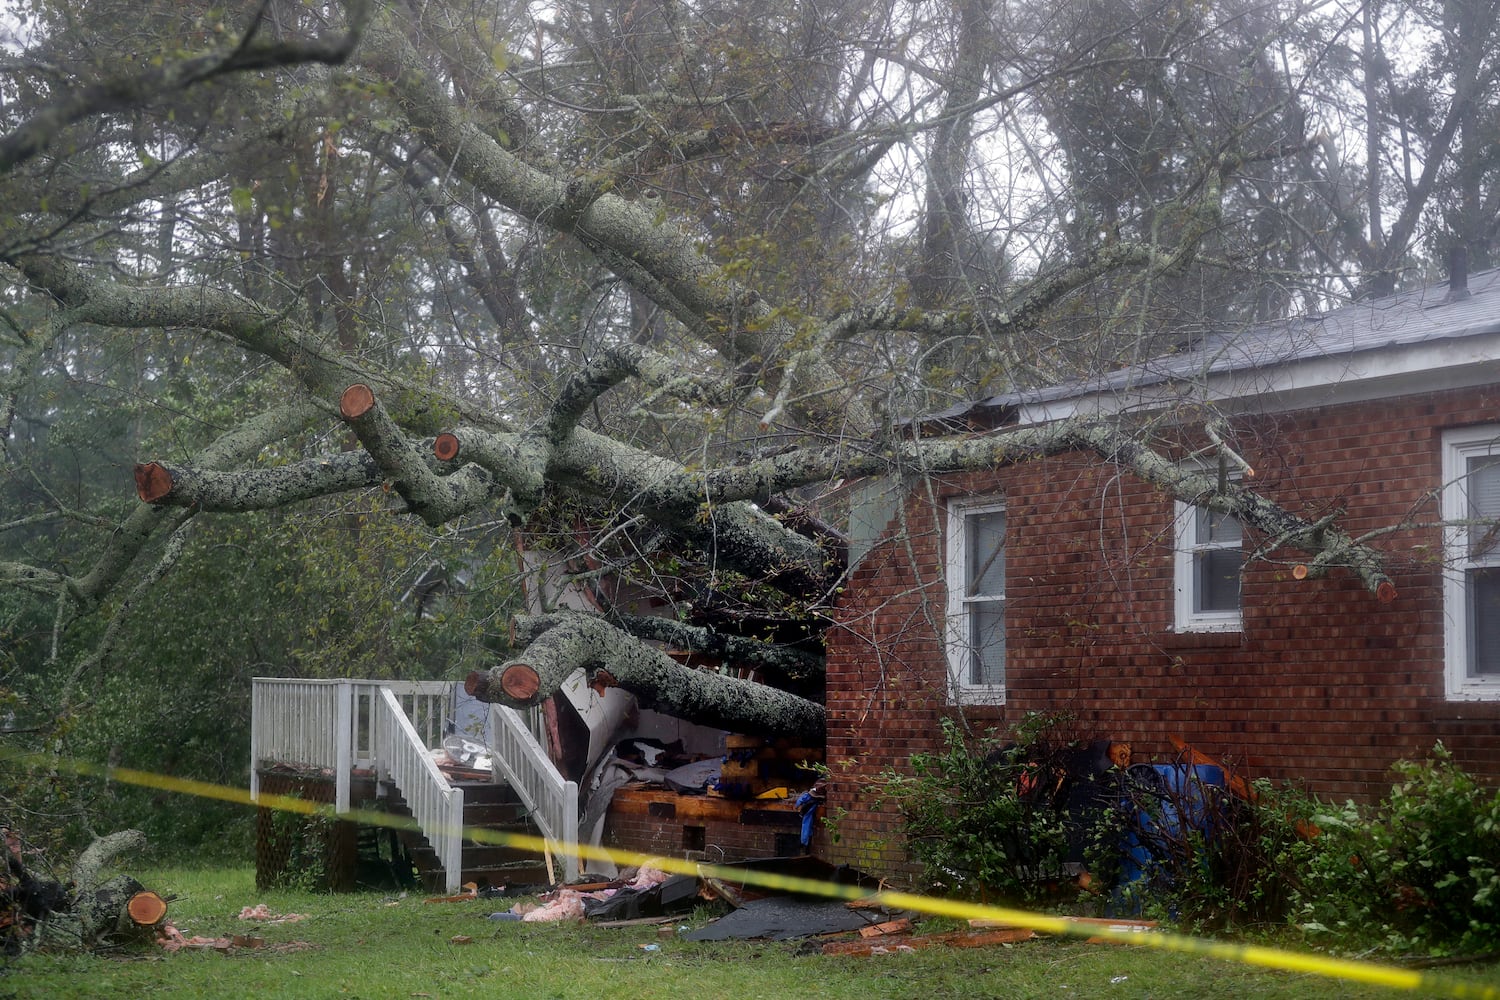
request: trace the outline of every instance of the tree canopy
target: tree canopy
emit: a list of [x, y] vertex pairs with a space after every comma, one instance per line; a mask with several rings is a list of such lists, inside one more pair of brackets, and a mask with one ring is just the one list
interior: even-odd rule
[[[545, 697], [558, 671], [584, 665], [658, 703], [732, 727], [819, 731], [817, 641], [846, 565], [829, 486], [843, 478], [979, 468], [1080, 447], [1358, 577], [1374, 592], [1389, 584], [1378, 552], [1236, 485], [1182, 472], [1157, 445], [1152, 421], [1127, 417], [979, 436], [920, 436], [911, 417], [983, 396], [1107, 370], [1153, 356], [1208, 329], [1257, 322], [1396, 287], [1453, 245], [1487, 263], [1496, 218], [1494, 5], [1113, 0], [1086, 3], [569, 0], [549, 6], [474, 0], [22, 0], [5, 21], [0, 84], [0, 682], [19, 720], [55, 719], [115, 686], [205, 684], [194, 643], [216, 614], [239, 623], [218, 650], [267, 671], [440, 672], [513, 704]], [[600, 596], [601, 620], [544, 614], [508, 640], [518, 535]], [[771, 664], [778, 701], [717, 695], [642, 640], [716, 645]], [[669, 625], [610, 606], [607, 581], [627, 581], [675, 609]], [[758, 706], [743, 716], [705, 709], [728, 701]]]

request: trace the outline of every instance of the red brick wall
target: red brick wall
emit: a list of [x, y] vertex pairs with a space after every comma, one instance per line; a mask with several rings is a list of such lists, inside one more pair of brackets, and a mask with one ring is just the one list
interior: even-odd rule
[[[1130, 475], [1078, 453], [988, 472], [949, 476], [918, 483], [882, 541], [852, 574], [828, 637], [830, 813], [838, 819], [838, 837], [826, 847], [834, 859], [887, 869], [902, 858], [891, 815], [870, 806], [870, 785], [884, 766], [901, 766], [914, 750], [937, 748], [940, 718], [950, 714], [978, 730], [1003, 729], [1027, 711], [1071, 712], [1076, 735], [1129, 741], [1138, 760], [1172, 760], [1174, 734], [1256, 776], [1295, 781], [1326, 797], [1372, 800], [1388, 789], [1388, 766], [1397, 758], [1423, 755], [1441, 739], [1468, 769], [1500, 781], [1500, 703], [1447, 702], [1443, 685], [1443, 622], [1436, 501], [1443, 429], [1500, 420], [1500, 388], [1408, 397], [1236, 420], [1234, 428], [1261, 490], [1311, 518], [1341, 507], [1340, 527], [1356, 535], [1411, 519], [1430, 525], [1376, 538], [1400, 592], [1394, 604], [1380, 604], [1347, 571], [1297, 583], [1290, 574], [1296, 555], [1284, 551], [1248, 564], [1242, 584], [1243, 630], [1236, 634], [1173, 633], [1172, 501]], [[1007, 703], [1002, 709], [947, 706], [942, 628], [945, 610], [942, 533], [948, 497], [1003, 494], [1007, 510]]]
[[658, 790], [618, 789], [607, 813], [604, 845], [646, 854], [681, 858], [698, 852], [711, 861], [732, 861], [800, 854], [801, 817], [790, 800], [757, 800], [746, 802], [708, 796], [679, 795]]

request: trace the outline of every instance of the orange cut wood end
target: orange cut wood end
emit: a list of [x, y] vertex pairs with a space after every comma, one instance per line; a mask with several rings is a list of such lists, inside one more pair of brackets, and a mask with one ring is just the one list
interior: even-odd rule
[[155, 926], [165, 918], [168, 908], [166, 901], [154, 891], [144, 890], [134, 894], [127, 903], [126, 913], [135, 925], [143, 927]]
[[374, 406], [375, 399], [373, 391], [369, 386], [362, 383], [356, 383], [347, 387], [340, 396], [340, 414], [347, 419], [355, 419], [369, 412]]
[[1391, 603], [1397, 598], [1397, 590], [1393, 583], [1389, 581], [1383, 581], [1378, 585], [1376, 593], [1377, 599], [1382, 603]]
[[501, 689], [511, 698], [522, 701], [528, 700], [535, 696], [540, 687], [540, 679], [536, 670], [525, 664], [513, 664], [504, 671], [501, 677]]
[[1299, 564], [1293, 567], [1292, 572], [1293, 578], [1300, 581], [1306, 579], [1309, 574], [1309, 568], [1304, 564]]
[[433, 448], [435, 456], [441, 461], [451, 461], [458, 456], [460, 449], [460, 442], [456, 435], [448, 432], [438, 434], [434, 441]]
[[134, 468], [134, 477], [139, 498], [144, 502], [151, 503], [159, 501], [171, 493], [174, 484], [170, 472], [163, 466], [155, 462], [138, 464]]

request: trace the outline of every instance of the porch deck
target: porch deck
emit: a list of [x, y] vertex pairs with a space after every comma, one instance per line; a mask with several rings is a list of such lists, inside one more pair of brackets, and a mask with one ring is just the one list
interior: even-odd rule
[[347, 815], [353, 806], [355, 782], [362, 776], [376, 781], [377, 795], [388, 789], [401, 799], [418, 826], [447, 892], [455, 892], [483, 846], [464, 836], [464, 828], [505, 826], [473, 799], [492, 798], [473, 786], [467, 788], [444, 775], [432, 758], [445, 736], [456, 734], [487, 745], [492, 761], [491, 784], [509, 788], [561, 864], [564, 880], [578, 876], [578, 788], [562, 778], [519, 713], [500, 706], [488, 705], [480, 723], [457, 727], [460, 684], [442, 681], [305, 680], [254, 678], [252, 694], [251, 761], [251, 800], [259, 800], [263, 770], [281, 764], [331, 775], [335, 815]]

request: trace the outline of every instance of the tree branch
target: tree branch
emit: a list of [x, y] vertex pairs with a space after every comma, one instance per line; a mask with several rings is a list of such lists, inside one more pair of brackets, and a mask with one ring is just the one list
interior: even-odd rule
[[128, 75], [118, 76], [62, 96], [42, 107], [30, 119], [0, 138], [0, 175], [40, 153], [68, 126], [96, 115], [142, 107], [163, 95], [176, 93], [223, 75], [314, 62], [334, 65], [344, 62], [354, 50], [369, 14], [369, 0], [349, 0], [349, 27], [342, 37], [329, 41], [256, 41], [264, 4], [236, 46], [228, 52], [217, 52]]
[[[699, 339], [715, 348], [732, 366], [754, 360], [766, 366], [768, 379], [774, 387], [781, 376], [768, 363], [797, 332], [759, 293], [727, 275], [698, 249], [694, 240], [674, 226], [659, 223], [654, 212], [599, 187], [587, 184], [570, 194], [570, 181], [531, 165], [463, 117], [445, 92], [428, 78], [426, 68], [399, 25], [380, 22], [371, 29], [372, 69], [387, 76], [406, 118], [454, 170], [491, 199], [526, 218], [573, 236], [621, 276], [682, 322]], [[847, 420], [864, 429], [871, 423], [863, 405], [851, 397], [820, 405], [814, 416], [838, 425]], [[825, 361], [799, 367], [798, 372], [814, 386], [844, 388], [847, 382]]]
[[356, 383], [345, 388], [340, 398], [340, 412], [406, 502], [408, 509], [434, 528], [476, 508], [499, 495], [492, 478], [482, 467], [470, 464], [442, 478], [430, 469], [424, 454], [412, 445], [366, 384]]
[[618, 686], [634, 694], [643, 706], [706, 725], [752, 735], [822, 738], [826, 718], [822, 705], [773, 688], [715, 673], [684, 667], [657, 650], [595, 616], [565, 611], [515, 658], [487, 671], [472, 671], [465, 680], [465, 690], [477, 699], [521, 708], [536, 705], [552, 695], [575, 670], [585, 669], [593, 685]]

